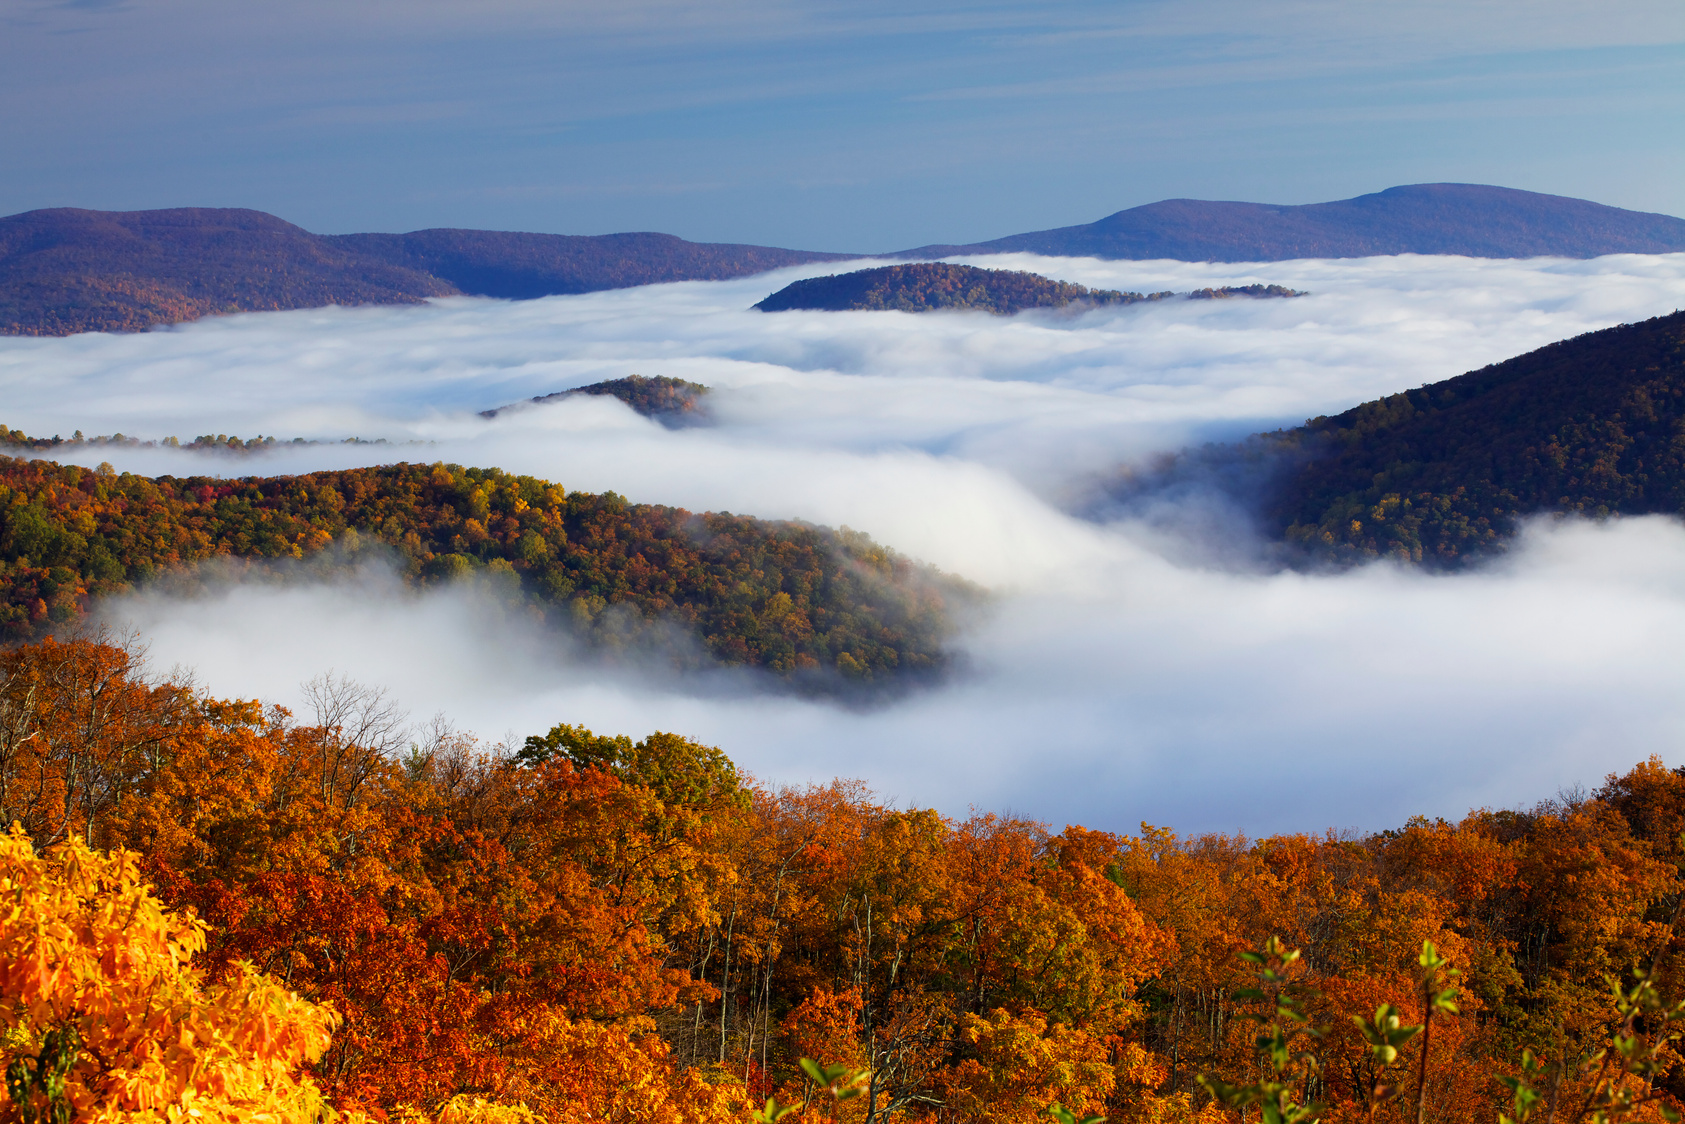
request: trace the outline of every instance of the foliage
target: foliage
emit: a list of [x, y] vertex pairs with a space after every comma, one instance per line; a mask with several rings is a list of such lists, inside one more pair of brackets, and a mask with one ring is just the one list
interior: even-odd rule
[[[194, 963], [201, 996], [298, 995], [343, 1019], [311, 1066], [313, 1085], [333, 1108], [443, 1124], [536, 1124], [608, 1119], [705, 1124], [772, 1113], [788, 1124], [1017, 1121], [1096, 1117], [1150, 1124], [1233, 1124], [1273, 1112], [1280, 1120], [1490, 1122], [1498, 1112], [1543, 1124], [1553, 1097], [1561, 1118], [1662, 1120], [1685, 1090], [1674, 1049], [1685, 956], [1675, 925], [1685, 908], [1685, 774], [1648, 761], [1587, 797], [1362, 835], [1182, 838], [1153, 826], [1128, 836], [981, 814], [959, 819], [887, 804], [854, 781], [772, 790], [740, 774], [720, 750], [665, 732], [634, 739], [560, 723], [505, 755], [444, 729], [404, 734], [374, 691], [318, 680], [307, 719], [143, 678], [119, 647], [50, 641], [5, 652], [0, 664], [0, 809], [36, 847], [105, 848], [205, 942]], [[5, 1040], [10, 1082], [45, 1120], [74, 1083], [100, 1024], [41, 1020]], [[1612, 1010], [1604, 980], [1631, 980]]]
[[1324, 1032], [1308, 1025], [1290, 970], [1300, 958], [1299, 950], [1288, 949], [1273, 935], [1258, 950], [1241, 953], [1242, 959], [1256, 966], [1257, 987], [1236, 991], [1236, 998], [1258, 1000], [1266, 1004], [1266, 1013], [1242, 1016], [1262, 1024], [1255, 1045], [1266, 1072], [1257, 1081], [1244, 1085], [1230, 1085], [1214, 1077], [1200, 1076], [1199, 1081], [1219, 1103], [1236, 1109], [1258, 1108], [1263, 1124], [1309, 1124], [1321, 1118], [1326, 1108], [1315, 1102], [1295, 1100], [1317, 1075], [1319, 1059], [1314, 1051], [1296, 1047], [1300, 1035], [1318, 1039]]
[[[122, 591], [161, 573], [216, 559], [289, 561], [315, 556], [344, 560], [380, 548], [417, 584], [471, 576], [500, 591], [517, 609], [576, 630], [609, 651], [655, 646], [680, 659], [765, 668], [822, 686], [934, 675], [949, 663], [942, 646], [953, 626], [952, 608], [973, 594], [971, 587], [901, 558], [856, 532], [630, 503], [615, 494], [571, 493], [535, 478], [456, 466], [408, 464], [273, 478], [144, 477], [0, 457], [0, 636], [24, 639], [80, 619], [90, 597]], [[674, 626], [693, 637], [702, 651], [690, 654], [668, 634]]]
[[267, 1120], [313, 1124], [326, 1112], [320, 1093], [302, 1068], [322, 1057], [338, 1019], [330, 1008], [307, 1002], [240, 962], [215, 983], [188, 964], [207, 944], [204, 924], [166, 909], [142, 882], [139, 856], [125, 851], [102, 857], [74, 836], [42, 857], [19, 828], [0, 841], [0, 1022], [6, 1053], [6, 1096], [0, 1114], [30, 1124], [87, 1121]]

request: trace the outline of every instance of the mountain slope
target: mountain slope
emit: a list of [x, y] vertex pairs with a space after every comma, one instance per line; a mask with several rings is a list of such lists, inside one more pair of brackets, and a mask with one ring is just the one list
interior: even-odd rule
[[1454, 378], [1360, 405], [1337, 416], [1315, 418], [1299, 429], [1260, 438], [1292, 463], [1266, 505], [1266, 524], [1284, 539], [1328, 560], [1351, 562], [1384, 555], [1446, 567], [1503, 547], [1520, 516], [1541, 512], [1685, 515], [1685, 311], [1584, 335]]
[[857, 532], [631, 503], [612, 493], [569, 492], [534, 478], [460, 466], [403, 464], [284, 477], [154, 479], [0, 456], [0, 640], [25, 639], [79, 619], [93, 596], [123, 592], [147, 580], [192, 574], [197, 564], [303, 560], [335, 546], [348, 557], [374, 548], [417, 584], [475, 577], [489, 583], [516, 611], [549, 619], [612, 654], [672, 652], [669, 629], [688, 633], [705, 662], [762, 668], [815, 685], [918, 680], [948, 666], [943, 644], [953, 626], [951, 603], [971, 597], [972, 587], [895, 555]]
[[1665, 215], [1630, 211], [1577, 199], [1482, 185], [1427, 184], [1404, 186], [1337, 202], [1293, 206], [1177, 199], [1124, 210], [1090, 224], [1019, 234], [977, 244], [925, 246], [897, 256], [924, 257], [1016, 252], [1126, 260], [1171, 259], [1193, 261], [1272, 261], [1315, 257], [1336, 258], [1413, 253], [1498, 258], [1545, 256], [1587, 258], [1616, 253], [1661, 253], [1685, 251], [1685, 220]]
[[270, 310], [349, 304], [409, 303], [458, 291], [452, 285], [419, 271], [365, 258], [268, 214], [251, 210], [187, 208], [140, 212], [105, 212], [70, 209], [41, 210], [0, 218], [0, 334], [61, 335], [84, 331], [131, 331], [227, 311]]
[[577, 236], [448, 230], [321, 237], [263, 212], [235, 209], [184, 208], [157, 211], [105, 212], [71, 209], [41, 210], [0, 218], [0, 335], [64, 335], [86, 331], [133, 331], [217, 313], [346, 305], [414, 303], [430, 297], [464, 294], [522, 298], [624, 287], [663, 281], [738, 277], [796, 263], [844, 256], [763, 247], [692, 243], [664, 234]]

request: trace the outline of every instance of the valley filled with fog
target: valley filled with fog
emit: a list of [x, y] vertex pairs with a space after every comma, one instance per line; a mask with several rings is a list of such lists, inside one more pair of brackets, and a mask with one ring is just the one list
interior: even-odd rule
[[[244, 456], [128, 446], [80, 446], [62, 459], [151, 475], [269, 475], [407, 460], [497, 467], [644, 502], [848, 526], [992, 590], [992, 605], [955, 640], [962, 668], [947, 684], [860, 709], [793, 697], [744, 672], [678, 676], [664, 668], [606, 667], [465, 587], [415, 593], [375, 567], [315, 584], [227, 584], [188, 595], [147, 590], [105, 607], [105, 620], [145, 637], [155, 670], [189, 666], [213, 693], [296, 703], [301, 682], [330, 668], [390, 692], [420, 719], [436, 712], [494, 742], [566, 722], [636, 737], [661, 728], [715, 743], [764, 782], [795, 783], [858, 775], [895, 800], [961, 814], [969, 806], [1128, 831], [1143, 819], [1188, 831], [1389, 827], [1414, 814], [1458, 816], [1472, 806], [1535, 801], [1677, 745], [1685, 731], [1685, 528], [1666, 518], [1532, 524], [1506, 559], [1457, 576], [1429, 575], [1382, 564], [1337, 574], [1282, 573], [1250, 562], [1245, 522], [1218, 508], [1149, 523], [1083, 517], [1111, 474], [1191, 443], [1236, 438], [1461, 373], [1567, 337], [1685, 307], [1685, 255], [1522, 261], [1405, 257], [1242, 266], [1007, 257], [974, 260], [1098, 287], [1151, 292], [1264, 282], [1310, 291], [1301, 299], [1169, 301], [1072, 313], [758, 313], [748, 306], [791, 280], [854, 266], [804, 267], [731, 282], [693, 282], [514, 303], [457, 297], [422, 306], [241, 314], [138, 335], [0, 340], [1, 421], [35, 436], [124, 433], [146, 440], [216, 433], [317, 441]], [[634, 372], [706, 383], [713, 425], [668, 429], [607, 398], [577, 398], [481, 417], [479, 411]]]

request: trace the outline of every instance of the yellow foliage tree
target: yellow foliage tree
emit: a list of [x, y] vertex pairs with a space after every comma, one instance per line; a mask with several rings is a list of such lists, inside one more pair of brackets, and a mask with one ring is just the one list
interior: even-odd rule
[[7, 1078], [0, 1119], [35, 1124], [66, 1124], [70, 1121], [201, 1124], [217, 1121], [313, 1124], [334, 1114], [302, 1067], [322, 1056], [338, 1020], [331, 1008], [310, 1004], [241, 963], [222, 983], [210, 983], [188, 961], [205, 947], [205, 929], [196, 919], [171, 914], [141, 881], [136, 853], [97, 854], [74, 836], [41, 857], [16, 825], [0, 842], [0, 1033]]
[[999, 1008], [986, 1016], [965, 1015], [962, 1036], [973, 1056], [950, 1068], [945, 1076], [948, 1104], [962, 1114], [1005, 1124], [1033, 1124], [1044, 1119], [1049, 1104], [1061, 1102], [1078, 1115], [1102, 1112], [1117, 1078], [1114, 1068], [1107, 1061], [1105, 1043], [1079, 1028], [1051, 1023], [1034, 1010], [1017, 1016]]

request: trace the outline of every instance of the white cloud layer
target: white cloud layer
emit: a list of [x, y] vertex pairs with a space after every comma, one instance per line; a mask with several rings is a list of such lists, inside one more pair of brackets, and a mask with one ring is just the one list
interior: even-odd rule
[[[404, 459], [494, 465], [643, 501], [853, 525], [899, 549], [1002, 591], [997, 613], [962, 641], [973, 670], [950, 686], [864, 713], [760, 694], [738, 680], [686, 683], [596, 669], [458, 591], [414, 598], [367, 579], [328, 588], [233, 587], [186, 602], [142, 596], [117, 609], [151, 638], [157, 664], [190, 663], [217, 693], [294, 699], [299, 682], [331, 666], [497, 739], [569, 720], [635, 736], [662, 727], [713, 741], [762, 778], [785, 781], [861, 774], [898, 799], [962, 813], [969, 803], [1125, 830], [1143, 818], [1190, 830], [1386, 826], [1414, 813], [1458, 815], [1474, 804], [1528, 802], [1684, 742], [1685, 530], [1668, 520], [1534, 527], [1508, 563], [1481, 573], [1432, 578], [1377, 566], [1335, 577], [1237, 572], [1185, 563], [1138, 525], [1097, 526], [1067, 515], [1060, 504], [1097, 468], [1208, 436], [1240, 435], [1458, 373], [1582, 332], [1685, 305], [1685, 255], [1573, 262], [1402, 258], [1241, 266], [1015, 258], [1002, 262], [1093, 285], [1152, 290], [1269, 280], [1314, 292], [1299, 301], [1176, 302], [1063, 316], [752, 313], [746, 306], [808, 269], [734, 282], [682, 284], [513, 304], [461, 299], [413, 309], [332, 310], [230, 317], [143, 335], [0, 341], [1, 421], [31, 433], [250, 434], [429, 442], [413, 447], [318, 445], [237, 461], [159, 450], [89, 450], [79, 459], [147, 473], [284, 472]], [[606, 399], [571, 400], [482, 420], [476, 410], [628, 373], [680, 375], [715, 386], [716, 427], [669, 431]]]

